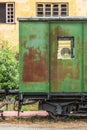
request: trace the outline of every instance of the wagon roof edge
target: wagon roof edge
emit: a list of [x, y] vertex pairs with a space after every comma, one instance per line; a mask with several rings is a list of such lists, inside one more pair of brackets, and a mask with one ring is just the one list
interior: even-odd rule
[[67, 21], [87, 21], [87, 16], [66, 16], [64, 17], [18, 17], [17, 20], [20, 21], [62, 21], [60, 20]]

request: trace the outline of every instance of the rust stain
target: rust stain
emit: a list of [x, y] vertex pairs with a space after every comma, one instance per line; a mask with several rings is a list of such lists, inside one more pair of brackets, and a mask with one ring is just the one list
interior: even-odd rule
[[29, 39], [32, 40], [36, 38], [36, 35], [32, 35], [34, 34], [30, 35], [29, 34]]
[[28, 48], [28, 53], [25, 53], [24, 55], [24, 59], [23, 74], [23, 81], [26, 82], [44, 82], [48, 81], [48, 61], [46, 59], [46, 54], [42, 54], [40, 51], [40, 50], [37, 49], [37, 50], [32, 47]]
[[58, 36], [60, 37], [63, 36], [69, 36], [69, 30], [65, 30], [60, 26], [58, 26], [57, 31], [56, 31]]
[[52, 83], [50, 83], [54, 85], [52, 86], [55, 86], [56, 89], [58, 85], [58, 80], [57, 79], [58, 75], [57, 62], [57, 56], [55, 52], [53, 55], [53, 57], [54, 59], [51, 64], [52, 64], [51, 75], [51, 79]]
[[79, 57], [81, 53], [80, 46], [83, 46], [81, 45], [81, 41], [80, 37], [77, 37], [76, 41], [77, 39], [76, 44], [76, 50], [77, 48], [76, 52], [76, 56]]
[[22, 47], [26, 48], [26, 42], [25, 40], [22, 44]]
[[[80, 40], [81, 42], [81, 40], [78, 36], [77, 38], [76, 45], [77, 51], [76, 49], [76, 54], [74, 54], [75, 56], [76, 61], [71, 60], [73, 61], [67, 61], [65, 60], [64, 62], [62, 61], [57, 61], [59, 62], [58, 65], [58, 80], [63, 80], [67, 77], [74, 80], [79, 80], [80, 78], [80, 72], [81, 74], [80, 69], [81, 65], [80, 64], [80, 58], [81, 50], [80, 48], [81, 44]], [[66, 61], [66, 63], [65, 65], [64, 63]]]
[[[56, 49], [57, 41], [57, 35], [58, 29], [57, 31], [58, 27], [57, 26], [53, 28], [50, 29], [52, 29], [50, 33], [50, 43], [51, 47], [49, 48], [51, 48], [50, 52], [51, 56], [50, 54], [51, 59], [50, 64], [51, 68], [51, 72], [50, 75], [51, 73], [50, 77], [51, 81], [51, 86], [54, 86], [56, 89], [58, 85], [57, 82], [58, 84], [57, 77], [57, 53]], [[52, 89], [53, 89], [53, 88], [52, 87]]]
[[75, 80], [80, 78], [80, 74], [79, 61], [74, 67], [72, 62], [72, 64], [69, 63], [69, 65], [65, 66], [62, 64], [58, 65], [58, 78], [57, 76], [58, 80], [63, 80], [67, 77], [71, 79], [74, 79]]
[[53, 27], [51, 33], [51, 41], [50, 39], [51, 43], [51, 49], [52, 47], [51, 54], [51, 58], [52, 56], [51, 61], [51, 66], [52, 64], [51, 73], [51, 83], [54, 88], [51, 89], [57, 90], [58, 89], [58, 85], [61, 78], [63, 80], [65, 77], [66, 76], [62, 74], [67, 73], [62, 71], [65, 71], [61, 68], [63, 68], [62, 63], [63, 62], [59, 62], [57, 59], [57, 45], [58, 41], [57, 43], [57, 37], [62, 36], [68, 36], [69, 35], [68, 32], [67, 32], [60, 27], [60, 26], [57, 25]]

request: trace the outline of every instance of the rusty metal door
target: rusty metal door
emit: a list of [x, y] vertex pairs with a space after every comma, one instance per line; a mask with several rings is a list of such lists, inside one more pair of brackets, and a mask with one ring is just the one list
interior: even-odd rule
[[51, 63], [50, 72], [50, 92], [82, 92], [83, 90], [83, 48], [82, 50], [83, 46], [82, 31], [82, 26], [83, 26], [81, 22], [75, 21], [70, 21], [72, 22], [66, 21], [61, 21], [59, 22], [54, 22], [50, 23], [50, 40], [51, 44], [50, 51], [50, 65]]
[[23, 21], [19, 23], [20, 31], [19, 29], [20, 39], [20, 91], [25, 92], [49, 92], [49, 24], [46, 22], [41, 22], [27, 21]]

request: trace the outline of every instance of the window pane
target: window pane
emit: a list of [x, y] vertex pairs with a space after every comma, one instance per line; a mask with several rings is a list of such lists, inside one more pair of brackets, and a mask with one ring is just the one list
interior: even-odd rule
[[11, 12], [12, 17], [13, 16], [13, 12]]
[[0, 3], [0, 23], [6, 23], [6, 4], [4, 3]]
[[58, 10], [58, 5], [53, 5], [53, 11], [58, 11], [59, 9]]
[[61, 11], [66, 11], [68, 9], [64, 8], [61, 8]]
[[58, 16], [58, 12], [53, 12], [53, 16]]
[[74, 45], [73, 41], [73, 37], [67, 37], [63, 38], [59, 38], [58, 41], [58, 48], [57, 55], [57, 59], [69, 59], [73, 58], [73, 43]]
[[7, 3], [7, 7], [6, 5], [7, 9], [6, 7], [7, 11], [7, 17], [6, 22], [9, 23], [13, 23], [14, 21], [14, 4]]
[[61, 12], [61, 16], [66, 16], [67, 14], [67, 12]]
[[62, 4], [61, 6], [62, 8], [66, 8], [68, 6], [66, 4]]
[[13, 4], [8, 4], [8, 7], [13, 7]]
[[39, 11], [43, 12], [43, 8], [38, 8], [38, 12], [41, 12]]
[[62, 16], [66, 16], [67, 14], [67, 5], [66, 4], [62, 4], [61, 7], [61, 14]]
[[38, 16], [43, 16], [43, 12], [38, 12]]
[[37, 16], [43, 16], [43, 4], [38, 4], [37, 7]]
[[51, 4], [46, 4], [45, 7], [45, 16], [50, 16], [51, 14]]
[[55, 4], [54, 6], [53, 4], [53, 16], [58, 16], [59, 12], [59, 6]]
[[51, 11], [51, 5], [47, 4], [46, 6], [45, 4], [45, 11]]
[[11, 19], [11, 22], [13, 22], [13, 19]]
[[39, 4], [36, 6], [40, 7], [43, 7], [43, 4]]
[[45, 12], [45, 16], [50, 16], [51, 14], [51, 12]]

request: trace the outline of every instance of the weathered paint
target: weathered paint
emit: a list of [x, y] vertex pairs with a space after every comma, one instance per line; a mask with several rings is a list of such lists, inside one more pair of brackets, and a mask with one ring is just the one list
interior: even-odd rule
[[83, 87], [83, 91], [86, 92], [87, 92], [87, 35], [86, 37], [87, 31], [87, 24], [85, 23], [84, 22], [83, 29], [84, 30], [82, 36], [83, 34], [83, 40], [84, 44], [83, 49], [83, 58], [84, 56], [82, 63], [83, 61], [83, 67], [84, 65], [83, 72], [83, 80], [84, 78]]
[[[81, 81], [82, 83], [81, 76], [81, 56], [82, 52], [81, 48], [82, 44], [82, 27], [81, 29], [82, 24], [78, 22], [79, 23], [73, 22], [67, 22], [63, 21], [58, 23], [53, 23], [49, 26], [51, 26], [51, 37], [50, 35], [51, 41], [51, 47], [52, 45], [50, 52], [51, 50], [51, 71], [50, 69], [51, 73], [51, 91], [53, 92], [60, 91], [65, 92], [70, 91], [68, 92], [77, 91], [82, 91]], [[65, 60], [57, 59], [57, 37], [62, 37], [60, 36], [74, 37], [74, 57], [73, 59]], [[77, 54], [80, 53], [79, 55]], [[55, 49], [52, 49], [53, 48]]]
[[21, 52], [20, 59], [21, 64], [20, 67], [20, 75], [21, 75], [20, 79], [22, 83], [22, 86], [20, 87], [20, 91], [35, 91], [33, 92], [39, 91], [44, 92], [49, 91], [49, 48], [49, 28], [48, 28], [49, 26], [47, 22], [43, 23], [44, 22], [25, 22], [20, 24], [20, 54]]
[[[86, 38], [87, 30], [87, 21], [76, 20], [70, 21], [66, 20], [55, 20], [53, 21], [49, 20], [45, 21], [46, 19], [44, 20], [35, 21], [31, 20], [26, 21], [22, 20], [19, 22], [20, 32], [20, 83], [20, 91], [26, 92], [86, 92], [87, 90], [87, 53], [86, 55], [87, 47], [87, 36]], [[65, 59], [65, 60], [57, 58], [58, 46], [58, 37], [74, 37], [74, 57], [71, 59]]]
[[23, 79], [22, 77], [23, 82], [44, 82], [48, 81], [48, 64], [47, 66], [48, 62], [46, 59], [46, 53], [42, 54], [41, 55], [41, 51], [38, 49], [40, 48], [36, 49], [32, 48], [34, 47], [30, 47], [28, 50], [28, 52], [24, 54], [24, 58], [23, 73]]

